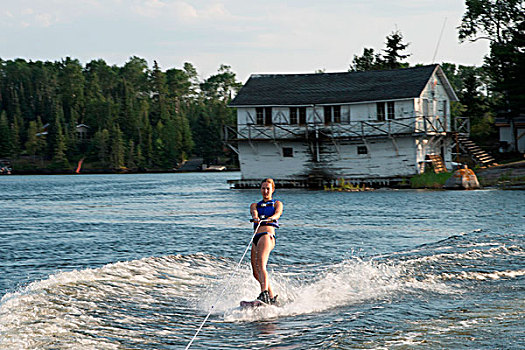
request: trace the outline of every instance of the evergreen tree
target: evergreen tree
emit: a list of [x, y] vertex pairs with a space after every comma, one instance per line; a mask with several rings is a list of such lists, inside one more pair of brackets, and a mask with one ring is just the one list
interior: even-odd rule
[[43, 124], [41, 120], [40, 116], [37, 116], [36, 124], [38, 132], [37, 133], [37, 145], [36, 150], [37, 154], [42, 156], [44, 155], [42, 153], [46, 151], [47, 145], [47, 139], [45, 134], [44, 136], [41, 132], [43, 129]]
[[67, 149], [65, 137], [63, 131], [62, 124], [58, 113], [53, 125], [53, 129], [55, 130], [54, 134], [53, 134], [55, 138], [54, 143], [54, 151], [52, 161], [52, 166], [57, 169], [61, 169], [64, 170], [70, 167], [69, 163], [66, 157], [66, 153]]
[[11, 132], [9, 126], [9, 122], [7, 118], [7, 114], [5, 110], [0, 113], [0, 158], [6, 158], [11, 156]]
[[126, 160], [126, 167], [130, 169], [135, 169], [137, 165], [136, 163], [135, 148], [134, 142], [131, 140], [129, 140], [127, 149]]
[[121, 169], [124, 165], [124, 160], [125, 150], [124, 143], [121, 131], [118, 124], [113, 126], [110, 135], [110, 144], [111, 142], [110, 151], [110, 160], [112, 168], [117, 169]]
[[64, 120], [77, 122], [78, 116], [81, 116], [84, 108], [84, 77], [82, 71], [82, 66], [78, 60], [68, 57], [58, 64], [59, 70], [58, 80], [59, 86], [59, 92], [61, 96], [61, 103], [63, 108]]
[[35, 156], [39, 149], [39, 143], [37, 133], [38, 133], [37, 122], [35, 121], [31, 121], [30, 120], [29, 125], [27, 132], [27, 140], [25, 144], [25, 148], [27, 153], [32, 156]]
[[150, 113], [150, 118], [151, 122], [156, 124], [161, 120], [164, 124], [169, 118], [169, 108], [167, 100], [167, 91], [165, 74], [161, 71], [156, 61], [154, 61], [154, 65], [150, 80], [151, 82], [151, 89], [152, 99]]
[[109, 166], [110, 138], [108, 129], [103, 129], [96, 132], [93, 139], [94, 148], [96, 149], [97, 153], [97, 157], [100, 162], [102, 166]]
[[137, 161], [137, 165], [139, 169], [143, 170], [147, 168], [147, 164], [143, 155], [142, 149], [140, 145], [138, 146], [137, 147], [137, 155], [136, 159]]
[[382, 69], [383, 65], [382, 59], [380, 54], [374, 52], [374, 48], [364, 48], [362, 56], [354, 55], [354, 56], [351, 64], [349, 70], [354, 72], [359, 71], [366, 71], [373, 70]]
[[349, 71], [364, 71], [389, 69], [406, 68], [410, 65], [401, 61], [409, 57], [411, 55], [400, 53], [408, 48], [409, 44], [402, 42], [403, 38], [401, 31], [395, 31], [386, 37], [385, 47], [383, 55], [375, 52], [373, 48], [364, 48], [362, 56], [354, 55], [352, 62], [350, 65]]
[[20, 115], [16, 114], [13, 119], [13, 121], [11, 125], [11, 136], [10, 140], [11, 144], [11, 152], [14, 157], [16, 157], [20, 155], [21, 151], [21, 139], [20, 135], [21, 129], [21, 125], [23, 128], [23, 120]]
[[408, 57], [412, 54], [401, 54], [401, 52], [407, 49], [410, 44], [402, 42], [403, 38], [401, 31], [395, 31], [386, 37], [386, 48], [382, 50], [385, 52], [382, 59], [384, 68], [388, 69], [407, 68], [409, 64], [405, 63], [400, 62]]

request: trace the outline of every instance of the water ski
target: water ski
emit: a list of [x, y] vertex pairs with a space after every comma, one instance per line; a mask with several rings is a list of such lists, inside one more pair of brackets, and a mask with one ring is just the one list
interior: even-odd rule
[[256, 299], [257, 300], [249, 301], [241, 301], [240, 303], [240, 307], [244, 309], [247, 308], [257, 308], [263, 306], [268, 306], [268, 304]]

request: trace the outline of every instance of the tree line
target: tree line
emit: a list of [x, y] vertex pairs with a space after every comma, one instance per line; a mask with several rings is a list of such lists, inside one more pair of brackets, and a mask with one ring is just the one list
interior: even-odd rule
[[[241, 85], [229, 66], [222, 64], [215, 74], [200, 82], [196, 68], [191, 63], [185, 63], [181, 69], [174, 68], [162, 71], [156, 61], [150, 70], [145, 59], [133, 56], [121, 67], [108, 65], [103, 59], [93, 60], [84, 66], [78, 60], [69, 57], [57, 62], [27, 61], [23, 59], [0, 60], [0, 158], [9, 158], [18, 162], [21, 167], [43, 167], [55, 169], [69, 169], [81, 159], [95, 168], [116, 169], [171, 169], [192, 155], [202, 157], [205, 163], [213, 163], [229, 155], [222, 145], [221, 126], [235, 124], [235, 112], [226, 106]], [[79, 132], [79, 128], [84, 129], [88, 133]]]

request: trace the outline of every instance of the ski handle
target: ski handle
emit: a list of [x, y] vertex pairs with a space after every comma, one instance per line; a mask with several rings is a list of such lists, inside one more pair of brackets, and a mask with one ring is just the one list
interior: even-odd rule
[[[275, 221], [276, 220], [263, 219], [258, 221], [260, 222], [258, 223], [266, 222], [270, 223]], [[255, 222], [255, 219], [251, 218], [253, 219], [250, 219], [250, 222], [253, 222], [251, 223]]]

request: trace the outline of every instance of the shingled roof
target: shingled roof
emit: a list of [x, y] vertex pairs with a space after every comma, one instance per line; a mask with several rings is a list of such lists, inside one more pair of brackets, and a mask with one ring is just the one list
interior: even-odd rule
[[403, 69], [356, 72], [306, 74], [274, 74], [252, 75], [229, 105], [233, 107], [244, 106], [278, 106], [349, 103], [371, 101], [392, 100], [419, 97], [435, 70], [453, 101], [457, 98], [439, 65], [423, 66]]

